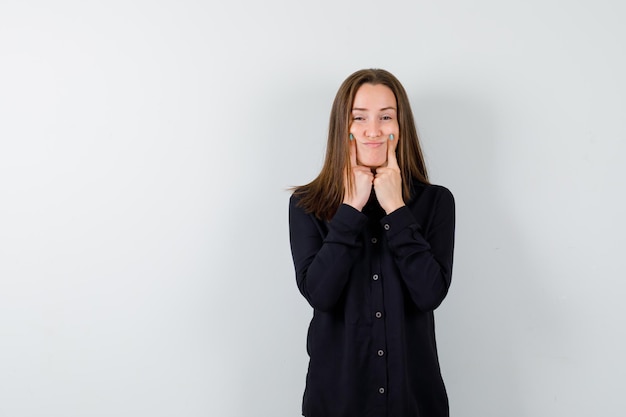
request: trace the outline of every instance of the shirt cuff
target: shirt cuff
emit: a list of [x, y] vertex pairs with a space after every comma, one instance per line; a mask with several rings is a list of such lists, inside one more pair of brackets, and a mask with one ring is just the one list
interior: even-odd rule
[[366, 215], [349, 205], [345, 204], [341, 204], [331, 221], [332, 224], [335, 229], [343, 231], [353, 231], [360, 232], [366, 224], [368, 219]]
[[391, 239], [403, 230], [408, 228], [419, 231], [421, 234], [421, 227], [417, 222], [410, 209], [406, 205], [399, 208], [381, 219], [380, 222], [389, 239]]

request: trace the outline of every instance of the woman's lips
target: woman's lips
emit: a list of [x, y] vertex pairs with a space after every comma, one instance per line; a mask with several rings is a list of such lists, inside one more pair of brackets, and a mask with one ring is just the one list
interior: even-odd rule
[[364, 142], [366, 143], [361, 143], [365, 146], [371, 148], [375, 148], [379, 147], [385, 143], [383, 142]]

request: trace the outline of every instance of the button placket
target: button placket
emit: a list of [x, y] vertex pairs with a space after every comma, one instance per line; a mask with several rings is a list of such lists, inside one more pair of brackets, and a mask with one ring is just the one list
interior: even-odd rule
[[386, 247], [386, 243], [383, 238], [384, 231], [381, 227], [378, 221], [372, 228], [369, 235], [365, 239], [370, 242], [366, 251], [370, 251], [373, 255], [370, 261], [370, 274], [371, 308], [370, 313], [373, 320], [372, 327], [372, 340], [374, 348], [370, 353], [374, 372], [374, 385], [369, 388], [375, 390], [380, 394], [379, 401], [381, 405], [385, 403], [386, 399], [386, 389], [385, 385], [388, 377], [388, 373], [385, 348], [387, 343], [387, 338], [384, 319], [382, 321], [384, 308], [383, 288], [385, 284], [382, 279], [383, 269], [382, 251]]

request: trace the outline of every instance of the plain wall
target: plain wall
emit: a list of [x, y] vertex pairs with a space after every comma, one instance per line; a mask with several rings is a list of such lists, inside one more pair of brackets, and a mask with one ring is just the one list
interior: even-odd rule
[[448, 298], [436, 313], [440, 358], [454, 417], [622, 416], [626, 373], [625, 278], [626, 25], [626, 6], [620, 1], [341, 1], [298, 2], [285, 0], [216, 2], [190, 1], [0, 1], [0, 417], [61, 416], [299, 416], [307, 364], [305, 341], [311, 309], [297, 291], [288, 241], [288, 187], [311, 181], [322, 166], [330, 105], [340, 83], [354, 70], [370, 67], [387, 68], [401, 80], [409, 93], [433, 182], [449, 187], [457, 201], [457, 241], [453, 282]]

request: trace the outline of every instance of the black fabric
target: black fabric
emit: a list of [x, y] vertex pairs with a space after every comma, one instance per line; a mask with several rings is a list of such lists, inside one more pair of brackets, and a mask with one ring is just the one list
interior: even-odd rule
[[299, 290], [314, 309], [307, 340], [307, 349], [310, 359], [303, 402], [303, 415], [307, 417], [411, 417], [443, 417], [449, 415], [447, 394], [441, 377], [436, 346], [433, 310], [443, 301], [450, 285], [453, 259], [455, 212], [453, 196], [445, 187], [414, 182], [411, 200], [403, 207], [388, 215], [381, 209], [373, 194], [362, 213], [344, 203], [329, 222], [320, 220], [297, 206], [297, 197], [291, 196], [289, 214], [291, 247]]

